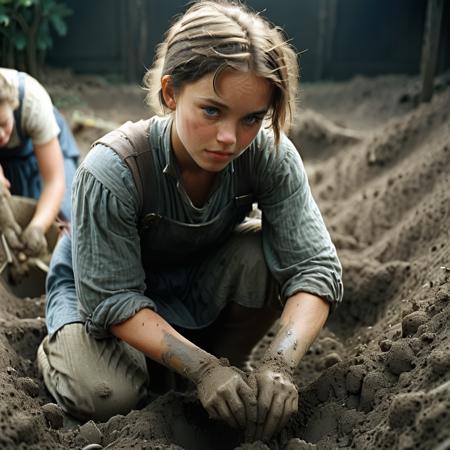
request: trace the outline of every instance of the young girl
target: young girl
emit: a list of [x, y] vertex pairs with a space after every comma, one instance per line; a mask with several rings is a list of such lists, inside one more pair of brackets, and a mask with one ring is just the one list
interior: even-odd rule
[[59, 213], [63, 220], [70, 220], [70, 188], [76, 168], [79, 152], [70, 130], [60, 113], [53, 106], [49, 96], [40, 83], [29, 75], [12, 69], [0, 68], [0, 181], [13, 194], [38, 199], [36, 211], [29, 225], [18, 237], [28, 251], [37, 255], [46, 244], [44, 235]]
[[[297, 410], [298, 396], [292, 373], [326, 321], [331, 303], [342, 298], [341, 269], [336, 252], [311, 193], [299, 154], [282, 130], [293, 107], [297, 82], [296, 56], [277, 29], [243, 6], [224, 2], [201, 1], [194, 4], [169, 30], [147, 79], [153, 106], [161, 105], [165, 114], [137, 124], [129, 123], [96, 143], [76, 174], [73, 193], [73, 235], [62, 239], [54, 253], [48, 281], [47, 323], [49, 334], [38, 350], [38, 361], [48, 389], [67, 412], [81, 419], [105, 420], [113, 414], [124, 414], [142, 404], [152, 386], [152, 370], [147, 371], [146, 357], [164, 365], [195, 383], [199, 398], [211, 417], [245, 430], [247, 440], [270, 439]], [[248, 374], [239, 370], [252, 349], [278, 317], [273, 305], [279, 300], [284, 305], [275, 337], [258, 366]], [[255, 201], [262, 212], [262, 220], [245, 219]]]

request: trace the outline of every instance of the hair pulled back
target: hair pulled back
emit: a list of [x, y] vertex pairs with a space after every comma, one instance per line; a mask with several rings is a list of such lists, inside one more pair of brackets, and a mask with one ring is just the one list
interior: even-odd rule
[[274, 88], [270, 112], [270, 117], [276, 143], [279, 143], [280, 131], [289, 127], [294, 113], [298, 79], [298, 68], [296, 54], [291, 46], [286, 41], [280, 29], [271, 25], [266, 19], [242, 5], [227, 1], [209, 1], [196, 1], [181, 17], [176, 20], [167, 32], [164, 40], [157, 48], [156, 56], [152, 67], [145, 76], [144, 85], [148, 91], [147, 100], [149, 104], [156, 113], [165, 113], [170, 112], [162, 97], [161, 86], [161, 78], [166, 75], [170, 75], [173, 88], [180, 89], [187, 83], [194, 82], [209, 74], [214, 73], [214, 89], [218, 78], [225, 69], [249, 72], [267, 79], [272, 83]]

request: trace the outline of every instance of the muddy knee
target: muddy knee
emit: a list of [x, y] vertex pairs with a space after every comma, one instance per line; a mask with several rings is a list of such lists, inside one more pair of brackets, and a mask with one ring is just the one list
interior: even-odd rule
[[78, 419], [87, 420], [92, 419], [98, 421], [107, 421], [111, 416], [119, 414], [125, 415], [134, 409], [138, 408], [146, 397], [146, 389], [124, 382], [120, 384], [116, 381], [98, 380], [91, 383], [78, 383], [70, 389], [73, 394], [60, 397], [60, 402], [65, 410], [70, 414]]
[[43, 375], [45, 383], [49, 391], [65, 411], [77, 418], [84, 420], [91, 419], [103, 421], [116, 414], [126, 414], [131, 410], [136, 408], [147, 398], [148, 386], [148, 376], [144, 355], [126, 344], [115, 339], [96, 340], [86, 334], [83, 325], [78, 323], [67, 325], [50, 340], [46, 339], [40, 347], [38, 353], [38, 363]]

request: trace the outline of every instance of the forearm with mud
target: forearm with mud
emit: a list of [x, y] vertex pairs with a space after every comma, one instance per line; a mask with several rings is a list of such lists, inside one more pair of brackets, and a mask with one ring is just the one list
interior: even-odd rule
[[282, 314], [279, 321], [279, 325], [274, 338], [264, 356], [263, 360], [270, 360], [280, 362], [282, 366], [289, 368], [290, 372], [296, 368], [306, 352], [317, 337], [324, 325], [328, 316], [330, 307], [328, 302], [318, 297], [308, 293], [300, 292], [289, 298], [286, 303]]
[[173, 370], [197, 384], [201, 378], [211, 365], [221, 365], [220, 361], [212, 355], [201, 349], [185, 338], [179, 333], [167, 322], [163, 318], [153, 311], [145, 308], [136, 313], [133, 317], [121, 323], [111, 327], [111, 333], [118, 337], [154, 360]]

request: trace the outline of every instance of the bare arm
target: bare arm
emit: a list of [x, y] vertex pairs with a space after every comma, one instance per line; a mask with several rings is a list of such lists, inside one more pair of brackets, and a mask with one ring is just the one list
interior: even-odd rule
[[256, 423], [249, 422], [246, 432], [247, 440], [269, 440], [275, 432], [283, 428], [291, 415], [296, 413], [298, 409], [298, 392], [293, 380], [293, 373], [302, 358], [321, 330], [328, 316], [329, 308], [328, 302], [316, 296], [302, 292], [294, 295], [288, 299], [285, 306], [279, 322], [279, 328], [272, 342], [264, 355], [261, 364], [250, 378], [258, 397], [258, 410]]
[[256, 418], [256, 398], [253, 391], [244, 380], [242, 374], [235, 368], [229, 366], [212, 355], [201, 349], [189, 341], [180, 334], [156, 313], [149, 309], [144, 308], [129, 319], [117, 325], [111, 326], [111, 332], [152, 359], [159, 362], [191, 380], [196, 384], [200, 401], [212, 418], [224, 420], [231, 426], [237, 428], [244, 428], [249, 420], [254, 422]]
[[55, 137], [48, 142], [34, 147], [34, 150], [43, 182], [43, 188], [40, 197], [38, 201], [36, 211], [29, 226], [39, 227], [45, 233], [56, 217], [60, 209], [65, 190], [64, 167], [63, 158], [58, 139]]
[[280, 328], [267, 351], [267, 355], [278, 355], [283, 359], [287, 366], [293, 369], [297, 366], [306, 352], [317, 337], [324, 325], [328, 317], [330, 306], [328, 302], [314, 295], [303, 292], [300, 292], [291, 297], [287, 301], [280, 319]]
[[144, 308], [138, 312], [131, 318], [121, 323], [111, 327], [111, 333], [118, 337], [145, 354], [152, 359], [160, 363], [195, 382], [197, 381], [198, 374], [202, 367], [202, 363], [212, 357], [211, 355], [196, 346], [185, 338], [179, 333], [159, 315], [152, 310]]
[[11, 185], [8, 179], [5, 177], [3, 169], [0, 163], [0, 182], [5, 188], [10, 189]]

